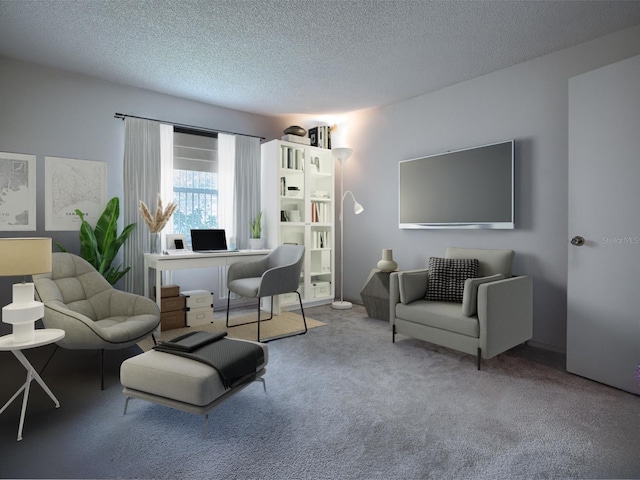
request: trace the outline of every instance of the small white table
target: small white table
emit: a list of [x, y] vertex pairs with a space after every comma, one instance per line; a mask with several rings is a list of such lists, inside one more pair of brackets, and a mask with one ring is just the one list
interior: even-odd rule
[[54, 343], [65, 337], [65, 331], [58, 329], [36, 329], [34, 333], [34, 339], [26, 342], [15, 342], [13, 334], [11, 334], [0, 337], [0, 351], [11, 351], [24, 367], [27, 371], [27, 376], [25, 382], [0, 410], [1, 415], [5, 410], [20, 394], [24, 389], [24, 393], [20, 421], [18, 431], [17, 441], [22, 440], [22, 434], [31, 381], [35, 379], [54, 402], [56, 408], [60, 408], [60, 403], [22, 352], [22, 350], [38, 347]]

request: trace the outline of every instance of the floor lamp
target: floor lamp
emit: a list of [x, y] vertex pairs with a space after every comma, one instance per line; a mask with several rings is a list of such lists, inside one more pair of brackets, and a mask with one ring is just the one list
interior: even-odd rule
[[[24, 276], [51, 272], [52, 254], [51, 238], [0, 238], [0, 276]], [[34, 331], [35, 322], [44, 316], [44, 305], [40, 302], [34, 300], [34, 283], [24, 281], [13, 285], [13, 294], [12, 303], [2, 308], [2, 322], [12, 324], [14, 341], [17, 343], [33, 341]]]
[[349, 158], [352, 153], [352, 149], [348, 148], [335, 148], [331, 150], [333, 155], [340, 163], [341, 167], [341, 177], [340, 196], [341, 200], [340, 207], [340, 214], [339, 218], [340, 222], [340, 259], [340, 300], [332, 302], [331, 307], [335, 309], [348, 309], [352, 308], [352, 302], [344, 301], [343, 296], [343, 291], [344, 279], [343, 275], [344, 269], [344, 201], [347, 194], [350, 194], [354, 203], [354, 212], [356, 215], [361, 213], [365, 210], [362, 205], [358, 203], [351, 190], [344, 192], [344, 174], [343, 163]]

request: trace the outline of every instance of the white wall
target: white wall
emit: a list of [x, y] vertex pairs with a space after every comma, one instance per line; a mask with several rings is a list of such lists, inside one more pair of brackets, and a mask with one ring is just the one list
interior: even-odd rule
[[[37, 155], [37, 232], [0, 232], [0, 236], [50, 236], [72, 251], [79, 251], [78, 232], [44, 232], [44, 155], [108, 162], [108, 198], [115, 196], [122, 198], [123, 190], [122, 178], [124, 143], [124, 121], [113, 118], [116, 112], [186, 124], [271, 138], [282, 134], [284, 120], [245, 113], [116, 84], [0, 58], [0, 151]], [[16, 279], [0, 278], [0, 305], [11, 303], [11, 284]], [[0, 334], [7, 333], [11, 328], [0, 322]]]
[[[357, 217], [350, 211], [345, 214], [345, 297], [358, 301], [360, 291], [369, 273], [379, 259], [383, 248], [392, 248], [400, 269], [424, 267], [430, 256], [441, 256], [447, 246], [490, 248], [512, 248], [517, 252], [513, 273], [531, 275], [534, 279], [534, 343], [563, 352], [566, 342], [568, 129], [568, 79], [573, 76], [640, 53], [640, 27], [636, 27], [505, 69], [394, 105], [354, 113], [348, 118], [345, 142], [354, 149], [353, 155], [345, 164], [345, 189], [351, 189], [366, 211]], [[399, 160], [516, 138], [517, 186], [516, 206], [517, 228], [511, 231], [429, 230], [398, 230], [397, 169]]]

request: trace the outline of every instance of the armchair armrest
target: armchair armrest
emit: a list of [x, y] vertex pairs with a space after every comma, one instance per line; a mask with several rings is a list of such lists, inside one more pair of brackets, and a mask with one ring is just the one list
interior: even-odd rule
[[532, 338], [533, 334], [533, 291], [532, 278], [527, 276], [520, 276], [483, 284], [478, 287], [478, 318], [480, 326], [480, 344], [483, 358], [490, 358]]
[[395, 305], [400, 302], [406, 304], [418, 299], [423, 298], [426, 294], [428, 278], [428, 269], [417, 269], [408, 271], [392, 272], [390, 276], [390, 284], [389, 288], [390, 294], [390, 321], [393, 325], [395, 318]]
[[285, 293], [295, 292], [299, 288], [300, 274], [300, 268], [296, 262], [291, 264], [272, 268], [266, 271], [262, 276], [259, 289], [259, 296], [270, 296]]
[[77, 348], [73, 345], [82, 344], [87, 344], [87, 348], [92, 348], [92, 339], [100, 337], [100, 333], [94, 321], [82, 314], [69, 309], [65, 305], [58, 301], [51, 301], [45, 303], [46, 314], [43, 318], [43, 322], [46, 328], [57, 328], [65, 331], [65, 337], [56, 344], [66, 348]]

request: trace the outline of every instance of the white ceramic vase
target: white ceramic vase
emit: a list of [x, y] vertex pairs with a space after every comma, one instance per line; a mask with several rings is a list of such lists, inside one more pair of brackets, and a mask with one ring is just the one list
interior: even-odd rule
[[382, 249], [382, 258], [377, 264], [377, 268], [384, 272], [390, 272], [396, 270], [398, 265], [393, 259], [392, 253], [392, 249]]
[[250, 238], [249, 241], [251, 250], [259, 250], [263, 248], [263, 239], [261, 238]]

